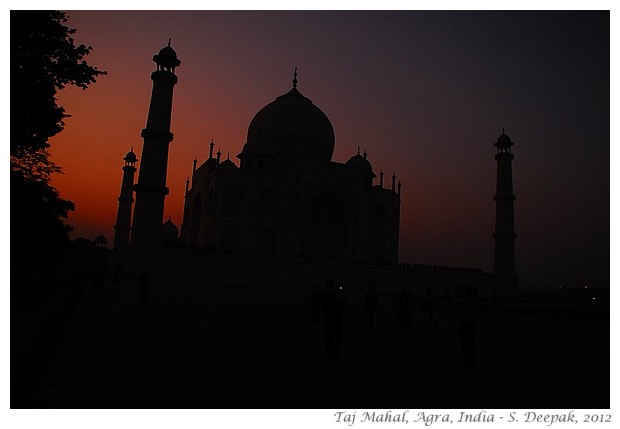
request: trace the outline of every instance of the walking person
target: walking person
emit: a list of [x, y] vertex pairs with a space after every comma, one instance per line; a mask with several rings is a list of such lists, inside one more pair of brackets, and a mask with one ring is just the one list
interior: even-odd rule
[[317, 284], [312, 294], [311, 300], [312, 312], [312, 325], [318, 326], [319, 322], [319, 317], [321, 309], [322, 309], [324, 296], [324, 292], [321, 285]]
[[339, 356], [340, 352], [340, 346], [342, 335], [342, 321], [345, 303], [342, 293], [342, 286], [335, 290], [335, 285], [333, 280], [328, 280], [327, 285], [327, 292], [323, 304], [324, 323], [325, 335], [325, 345], [328, 356]]
[[146, 305], [147, 303], [150, 291], [150, 280], [147, 271], [143, 269], [143, 271], [139, 277], [137, 282], [140, 296], [140, 301], [142, 305]]
[[374, 322], [375, 314], [377, 306], [377, 297], [374, 291], [374, 287], [370, 285], [364, 299], [365, 303], [364, 310], [364, 316], [366, 323], [369, 328], [374, 328]]
[[461, 345], [463, 359], [465, 368], [470, 369], [476, 368], [476, 349], [475, 345], [476, 325], [476, 316], [478, 305], [476, 290], [471, 286], [466, 289], [465, 296], [459, 300], [459, 334]]
[[419, 320], [418, 319], [422, 343], [427, 343], [429, 339], [433, 326], [435, 319], [435, 302], [432, 296], [431, 288], [427, 288], [427, 294], [424, 299], [420, 307]]
[[410, 292], [403, 289], [399, 297], [398, 306], [398, 313], [397, 326], [399, 330], [404, 331], [409, 331], [412, 326], [411, 319]]

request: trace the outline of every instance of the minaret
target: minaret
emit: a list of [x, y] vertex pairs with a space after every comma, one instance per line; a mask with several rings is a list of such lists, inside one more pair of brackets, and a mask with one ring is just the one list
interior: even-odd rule
[[131, 240], [131, 245], [141, 245], [158, 246], [162, 244], [162, 227], [164, 208], [164, 200], [169, 191], [166, 184], [168, 153], [169, 144], [173, 139], [173, 135], [170, 130], [172, 107], [173, 89], [178, 80], [174, 73], [175, 69], [181, 62], [172, 48], [169, 41], [167, 46], [160, 50], [159, 54], [154, 56], [153, 60], [158, 66], [151, 76], [153, 83], [152, 93], [146, 127], [141, 133], [144, 141], [138, 183], [134, 187], [136, 194], [136, 202]]
[[125, 163], [122, 169], [123, 173], [120, 195], [118, 199], [118, 209], [116, 223], [114, 227], [115, 231], [113, 248], [116, 250], [127, 247], [129, 243], [131, 227], [131, 211], [134, 200], [133, 196], [134, 178], [136, 170], [135, 163], [138, 161], [132, 147], [124, 158]]
[[494, 199], [496, 203], [496, 213], [495, 232], [493, 236], [495, 240], [494, 263], [494, 272], [501, 274], [515, 274], [515, 238], [517, 237], [514, 226], [514, 209], [513, 204], [516, 198], [513, 192], [512, 169], [511, 163], [514, 157], [510, 149], [513, 144], [508, 136], [504, 132], [499, 137], [495, 144], [498, 153], [494, 156], [497, 161], [497, 187]]

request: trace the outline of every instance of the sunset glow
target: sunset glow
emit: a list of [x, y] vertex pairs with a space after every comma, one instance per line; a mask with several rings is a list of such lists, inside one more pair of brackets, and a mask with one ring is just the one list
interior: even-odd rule
[[179, 81], [175, 88], [170, 149], [165, 217], [181, 225], [185, 184], [195, 156], [199, 165], [207, 159], [210, 141], [237, 164], [251, 119], [262, 107], [290, 89], [294, 67], [298, 67], [299, 90], [329, 116], [337, 138], [333, 160], [344, 163], [360, 149], [367, 152], [375, 173], [385, 172], [384, 186], [389, 187], [393, 171], [403, 185], [400, 231], [400, 261], [415, 263], [477, 267], [489, 272], [492, 268], [496, 168], [494, 143], [504, 127], [513, 140], [517, 267], [522, 286], [587, 284], [593, 287], [609, 287], [609, 13], [534, 12], [348, 12], [68, 11], [68, 26], [76, 29], [75, 42], [94, 46], [86, 61], [109, 73], [86, 90], [66, 88], [57, 97], [70, 115], [64, 131], [51, 140], [53, 160], [65, 170], [52, 181], [63, 197], [75, 201], [76, 209], [69, 219], [74, 237], [94, 238], [99, 232], [112, 239], [125, 154], [133, 147], [140, 163], [142, 144], [140, 132], [145, 125], [151, 91], [152, 57], [170, 38], [182, 64], [176, 71]]

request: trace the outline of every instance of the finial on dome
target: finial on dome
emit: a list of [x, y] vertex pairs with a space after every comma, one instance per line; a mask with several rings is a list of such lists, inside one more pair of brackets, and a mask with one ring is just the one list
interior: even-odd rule
[[367, 153], [366, 148], [363, 154], [363, 156], [366, 160], [367, 156]]
[[168, 43], [168, 47], [172, 46], [171, 45], [171, 38], [169, 38]]
[[360, 155], [360, 148], [358, 145], [357, 150], [357, 155]]
[[293, 88], [296, 88], [297, 86], [298, 81], [297, 78], [297, 67], [295, 67], [294, 72], [294, 78], [292, 82], [293, 84]]

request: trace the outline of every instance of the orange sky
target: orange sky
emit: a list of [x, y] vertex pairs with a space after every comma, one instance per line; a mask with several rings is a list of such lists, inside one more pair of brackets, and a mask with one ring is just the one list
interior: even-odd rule
[[152, 57], [170, 38], [182, 64], [176, 71], [180, 81], [175, 88], [168, 179], [165, 215], [180, 226], [185, 180], [191, 173], [193, 156], [205, 161], [210, 140], [236, 163], [254, 113], [290, 88], [293, 69], [299, 67], [299, 90], [327, 114], [337, 135], [334, 161], [344, 162], [361, 148], [365, 149], [377, 175], [383, 169], [387, 186], [394, 170], [404, 186], [401, 213], [401, 261], [492, 268], [495, 177], [494, 142], [504, 127], [513, 140], [518, 271], [527, 285], [561, 282], [608, 284], [609, 188], [609, 40], [600, 16], [493, 13], [285, 12], [152, 12], [70, 11], [68, 26], [77, 28], [76, 41], [95, 48], [86, 61], [109, 73], [85, 91], [67, 87], [57, 97], [70, 115], [63, 132], [51, 140], [53, 160], [66, 172], [54, 178], [53, 184], [77, 206], [69, 221], [75, 228], [73, 236], [93, 237], [103, 231], [111, 245], [124, 156], [132, 146], [140, 160], [142, 147], [140, 131], [145, 126], [151, 88]]

